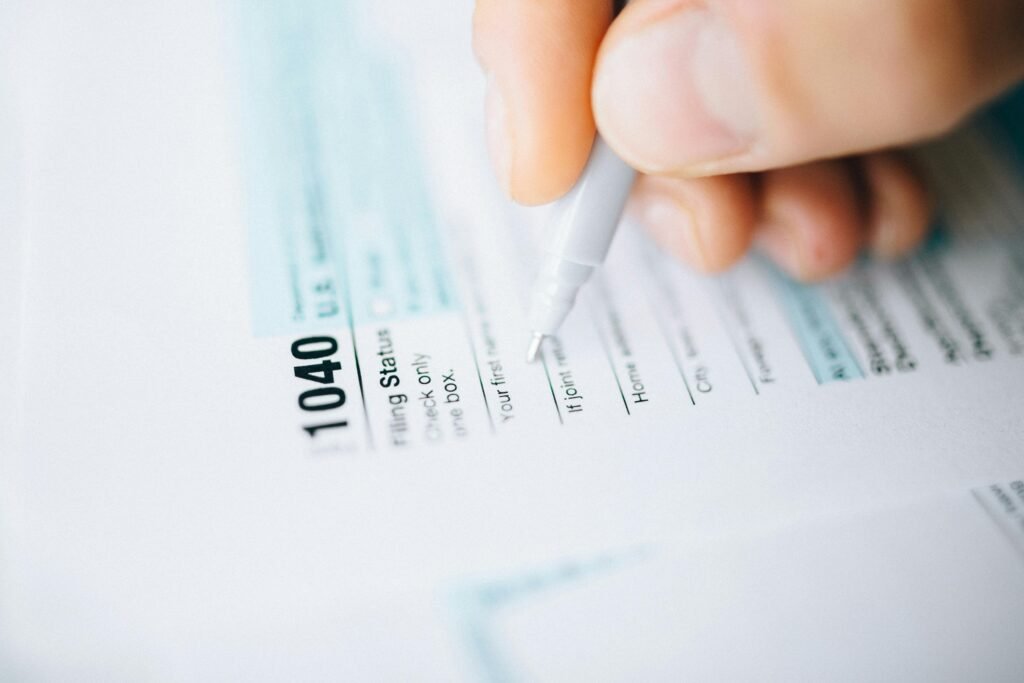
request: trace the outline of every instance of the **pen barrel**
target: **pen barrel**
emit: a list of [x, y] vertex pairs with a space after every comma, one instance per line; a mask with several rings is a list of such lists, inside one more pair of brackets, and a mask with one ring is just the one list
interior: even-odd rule
[[538, 276], [529, 313], [529, 321], [533, 332], [547, 335], [554, 334], [571, 310], [579, 290], [607, 255], [636, 174], [634, 170], [621, 160], [601, 138], [597, 135], [587, 163], [577, 183], [553, 208], [554, 236], [547, 249], [548, 254]]
[[601, 265], [608, 252], [636, 174], [635, 170], [620, 159], [601, 137], [597, 135], [587, 163], [577, 183], [559, 202], [553, 210], [558, 213], [552, 218], [557, 228], [547, 250], [562, 260], [590, 266]]
[[544, 263], [535, 285], [528, 315], [528, 321], [533, 332], [548, 335], [554, 334], [571, 311], [580, 288], [591, 275], [595, 267], [581, 264], [551, 256]]

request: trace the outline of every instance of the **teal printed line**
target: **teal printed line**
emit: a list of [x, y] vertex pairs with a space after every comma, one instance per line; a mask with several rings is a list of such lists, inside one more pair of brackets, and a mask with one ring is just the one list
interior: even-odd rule
[[834, 318], [826, 301], [816, 286], [803, 285], [791, 279], [772, 264], [762, 261], [763, 266], [773, 281], [790, 324], [798, 340], [804, 355], [818, 383], [864, 378], [863, 372], [852, 353]]
[[369, 5], [321, 0], [298, 2], [268, 0], [238, 4], [242, 29], [244, 149], [248, 178], [249, 249], [254, 333], [261, 336], [335, 329], [351, 320], [353, 324], [398, 320], [453, 310], [457, 305], [441, 230], [430, 199], [425, 167], [405, 91], [406, 78], [399, 63], [378, 44], [363, 15]]
[[506, 683], [523, 680], [523, 674], [502, 646], [499, 634], [495, 632], [494, 622], [501, 610], [531, 600], [536, 600], [545, 594], [625, 567], [648, 558], [651, 551], [643, 546], [622, 553], [603, 555], [584, 562], [569, 561], [544, 570], [525, 573], [516, 577], [480, 582], [465, 582], [448, 592], [448, 603], [455, 616], [457, 628], [464, 644], [473, 660], [482, 680], [494, 683]]

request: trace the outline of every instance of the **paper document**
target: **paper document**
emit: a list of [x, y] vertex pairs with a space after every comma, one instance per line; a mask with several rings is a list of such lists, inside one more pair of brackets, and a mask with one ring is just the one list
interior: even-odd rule
[[[784, 673], [796, 657], [812, 675], [861, 652], [867, 675], [906, 665], [923, 678], [953, 661], [966, 639], [993, 678], [1021, 665], [1011, 639], [1024, 597], [1018, 539], [985, 488], [999, 481], [1016, 508], [1024, 465], [1024, 146], [1021, 92], [1007, 97], [952, 137], [921, 151], [943, 209], [929, 244], [903, 263], [858, 262], [846, 275], [817, 286], [797, 285], [756, 254], [720, 277], [698, 276], [656, 248], [637, 225], [622, 225], [608, 261], [536, 364], [526, 364], [525, 300], [544, 236], [544, 210], [516, 207], [502, 197], [488, 165], [483, 140], [483, 79], [470, 52], [471, 2], [140, 2], [88, 7], [43, 0], [0, 10], [18, 19], [0, 63], [0, 140], [17, 140], [18, 154], [0, 156], [0, 198], [16, 193], [1, 282], [18, 291], [0, 307], [6, 345], [0, 372], [13, 383], [0, 467], [0, 678], [121, 680], [565, 678], [612, 659], [626, 672], [703, 672], [722, 663], [743, 676], [756, 660], [726, 661], [729, 632], [774, 653], [765, 666]], [[466, 590], [597, 558], [621, 568], [488, 613], [485, 629]], [[814, 623], [794, 622], [789, 598], [823, 600], [850, 571], [851, 589], [815, 614], [831, 629], [850, 626], [849, 649], [816, 641], [821, 657], [806, 658], [772, 623], [796, 624], [791, 637], [815, 636]], [[884, 661], [885, 633], [910, 644]], [[867, 626], [891, 613], [893, 630], [872, 635]], [[733, 591], [751, 598], [753, 613], [729, 597]], [[963, 613], [975, 620], [940, 627]]]
[[[445, 62], [418, 52], [415, 35], [389, 37], [380, 15], [326, 1], [302, 6], [271, 3], [243, 10], [245, 161], [249, 166], [248, 209], [254, 330], [257, 336], [294, 339], [289, 359], [302, 382], [292, 382], [301, 411], [294, 441], [314, 452], [396, 451], [496, 434], [499, 438], [519, 432], [638, 422], [694, 419], [702, 413], [788, 392], [805, 395], [830, 382], [890, 379], [947, 372], [960, 366], [1014, 361], [1024, 350], [1020, 247], [1007, 234], [1024, 211], [1019, 168], [1000, 149], [1006, 132], [968, 133], [932, 154], [956, 156], [957, 163], [936, 168], [949, 212], [929, 243], [914, 259], [890, 266], [862, 262], [846, 277], [820, 287], [799, 286], [756, 257], [722, 277], [710, 279], [687, 272], [631, 228], [621, 236], [611, 259], [564, 331], [548, 345], [537, 368], [525, 364], [523, 302], [538, 259], [528, 229], [540, 216], [520, 217], [518, 229], [494, 229], [499, 220], [479, 197], [493, 191], [484, 167], [459, 177], [437, 165], [463, 166], [453, 153], [472, 126], [430, 119], [450, 115], [452, 94], [425, 92], [428, 84], [444, 81]], [[1001, 182], [1008, 187], [980, 209], [973, 203]], [[419, 70], [426, 102], [417, 102], [413, 82]], [[394, 55], [410, 44], [409, 63], [397, 63]]]

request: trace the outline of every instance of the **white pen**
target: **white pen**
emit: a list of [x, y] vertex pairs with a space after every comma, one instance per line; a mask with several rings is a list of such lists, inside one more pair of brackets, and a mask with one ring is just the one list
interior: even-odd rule
[[595, 139], [588, 161], [579, 179], [570, 191], [552, 207], [553, 238], [547, 249], [546, 258], [533, 289], [528, 319], [533, 334], [527, 353], [527, 362], [535, 361], [545, 337], [554, 334], [569, 314], [579, 290], [595, 270], [604, 261], [622, 215], [625, 204], [637, 173], [616, 155], [598, 135]]

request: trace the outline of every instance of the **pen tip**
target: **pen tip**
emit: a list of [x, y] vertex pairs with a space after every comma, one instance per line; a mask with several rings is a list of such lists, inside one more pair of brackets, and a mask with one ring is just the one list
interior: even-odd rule
[[545, 335], [541, 333], [534, 333], [529, 345], [526, 358], [528, 363], [533, 363], [536, 359], [539, 353]]

